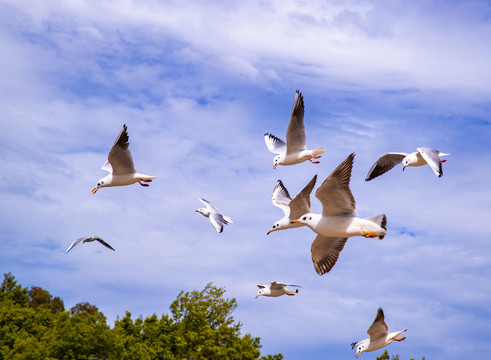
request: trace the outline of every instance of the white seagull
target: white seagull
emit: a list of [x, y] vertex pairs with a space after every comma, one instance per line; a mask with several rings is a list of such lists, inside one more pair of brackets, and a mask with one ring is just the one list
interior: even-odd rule
[[148, 184], [144, 184], [141, 182], [150, 182], [157, 177], [138, 173], [135, 169], [131, 154], [129, 150], [129, 138], [126, 125], [123, 126], [116, 140], [109, 153], [107, 162], [102, 165], [101, 169], [109, 172], [109, 175], [106, 176], [98, 181], [97, 186], [92, 191], [93, 194], [102, 187], [129, 185], [138, 182], [143, 186], [149, 186]]
[[386, 346], [390, 344], [394, 340], [399, 341], [403, 341], [406, 337], [398, 338], [403, 332], [407, 331], [407, 329], [400, 331], [388, 333], [388, 327], [384, 320], [384, 315], [383, 310], [379, 308], [375, 319], [373, 323], [367, 331], [369, 338], [356, 342], [351, 344], [352, 349], [357, 348], [357, 351], [355, 355], [357, 357], [363, 352], [369, 352], [377, 350]]
[[367, 175], [365, 181], [369, 181], [383, 174], [391, 169], [399, 163], [403, 163], [403, 170], [408, 166], [421, 166], [428, 164], [433, 171], [438, 177], [442, 177], [442, 163], [446, 161], [440, 158], [444, 156], [451, 155], [429, 148], [417, 148], [418, 151], [409, 154], [405, 153], [400, 153], [394, 152], [388, 153], [379, 158], [371, 168]]
[[102, 239], [97, 236], [90, 236], [88, 237], [83, 237], [76, 240], [72, 243], [66, 251], [65, 254], [69, 252], [74, 246], [81, 242], [85, 243], [86, 242], [90, 242], [97, 241], [106, 247], [114, 251], [115, 251], [111, 246]]
[[209, 219], [212, 225], [216, 230], [217, 232], [222, 233], [224, 224], [233, 223], [231, 218], [220, 213], [218, 209], [212, 204], [205, 199], [201, 198], [199, 199], [207, 208], [200, 208], [194, 211], [200, 213]]
[[292, 296], [298, 293], [298, 289], [287, 289], [286, 286], [300, 287], [299, 285], [287, 284], [281, 282], [271, 281], [271, 285], [259, 284], [257, 285], [259, 289], [258, 293], [256, 296], [256, 300], [259, 296], [276, 297], [281, 296], [286, 294], [287, 295]]
[[355, 200], [349, 187], [349, 183], [354, 159], [354, 153], [348, 156], [332, 173], [316, 191], [316, 197], [321, 201], [323, 208], [323, 214], [307, 213], [292, 222], [305, 224], [318, 234], [311, 246], [312, 258], [316, 272], [320, 275], [329, 272], [336, 262], [340, 253], [349, 237], [360, 236], [383, 239], [386, 233], [387, 220], [384, 214], [363, 219], [356, 216]]
[[278, 155], [274, 159], [273, 169], [278, 165], [294, 165], [309, 160], [315, 164], [320, 162], [311, 160], [313, 159], [318, 159], [325, 150], [325, 146], [322, 146], [313, 150], [307, 150], [306, 145], [305, 127], [303, 119], [304, 117], [304, 103], [302, 94], [297, 89], [291, 116], [286, 135], [287, 142], [286, 143], [272, 134], [265, 133], [264, 137], [267, 148], [273, 153]]
[[272, 204], [283, 210], [285, 216], [274, 224], [267, 234], [279, 230], [304, 226], [304, 224], [292, 223], [293, 220], [297, 219], [302, 215], [310, 211], [310, 195], [316, 182], [317, 176], [316, 174], [313, 178], [297, 196], [292, 200], [287, 190], [284, 186], [281, 180], [278, 180], [273, 191], [272, 200]]

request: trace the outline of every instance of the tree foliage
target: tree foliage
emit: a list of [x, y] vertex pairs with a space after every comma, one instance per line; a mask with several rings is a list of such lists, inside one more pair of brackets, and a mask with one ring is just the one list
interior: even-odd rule
[[236, 299], [223, 298], [225, 290], [209, 284], [201, 291], [181, 292], [170, 306], [171, 314], [163, 314], [160, 318], [155, 314], [144, 319], [140, 317], [133, 320], [128, 311], [122, 319], [118, 319], [112, 329], [107, 324], [105, 315], [94, 305], [84, 302], [75, 305], [69, 311], [65, 310], [63, 301], [58, 297], [54, 297], [46, 290], [34, 286], [28, 289], [19, 285], [12, 274], [8, 273], [4, 277], [0, 290], [0, 359], [120, 359], [124, 360], [227, 359], [247, 359], [280, 360], [284, 357], [280, 354], [260, 357], [260, 339], [249, 334], [241, 335], [240, 331], [242, 324], [235, 321], [231, 315], [237, 307]]
[[[399, 360], [399, 355], [392, 355], [391, 357], [386, 349], [383, 354], [376, 358], [376, 360]], [[409, 360], [418, 360], [413, 358], [412, 358]], [[425, 357], [424, 357], [420, 360], [425, 360]]]

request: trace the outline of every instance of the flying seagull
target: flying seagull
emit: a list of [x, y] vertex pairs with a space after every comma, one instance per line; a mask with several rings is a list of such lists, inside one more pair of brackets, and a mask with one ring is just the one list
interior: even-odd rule
[[360, 218], [356, 216], [355, 200], [349, 187], [350, 179], [355, 153], [348, 156], [331, 174], [316, 191], [316, 196], [322, 204], [323, 208], [322, 214], [306, 213], [292, 223], [305, 224], [318, 234], [311, 247], [312, 258], [316, 272], [320, 275], [329, 272], [336, 262], [340, 253], [349, 237], [360, 236], [383, 239], [386, 233], [387, 218], [384, 214], [367, 218]]
[[388, 333], [388, 327], [384, 320], [384, 314], [382, 308], [379, 308], [376, 317], [374, 321], [370, 327], [367, 332], [369, 336], [369, 338], [356, 342], [352, 343], [351, 346], [352, 349], [357, 348], [357, 351], [355, 355], [357, 357], [363, 352], [369, 352], [377, 350], [382, 348], [390, 344], [394, 340], [399, 341], [403, 341], [406, 337], [398, 338], [403, 332], [407, 331], [407, 329], [400, 331]]
[[207, 208], [200, 208], [194, 211], [200, 213], [209, 219], [212, 225], [216, 230], [217, 232], [222, 233], [224, 224], [233, 223], [231, 218], [220, 213], [218, 209], [212, 204], [205, 199], [201, 198], [199, 199]]
[[272, 198], [272, 204], [283, 210], [285, 216], [274, 224], [267, 234], [269, 234], [274, 231], [303, 226], [305, 224], [292, 223], [293, 220], [297, 219], [302, 215], [310, 211], [310, 195], [316, 182], [317, 176], [316, 174], [313, 178], [296, 197], [292, 200], [287, 190], [284, 186], [281, 180], [278, 180], [274, 188]]
[[298, 289], [287, 289], [286, 286], [301, 287], [298, 285], [288, 284], [280, 282], [272, 281], [270, 285], [260, 284], [257, 285], [259, 289], [258, 293], [256, 296], [256, 300], [260, 296], [274, 297], [278, 297], [286, 294], [287, 295], [292, 296], [298, 293]]
[[88, 237], [83, 237], [78, 239], [73, 242], [72, 243], [66, 251], [65, 254], [69, 252], [72, 248], [78, 244], [78, 243], [83, 242], [83, 243], [97, 241], [109, 249], [115, 251], [111, 246], [102, 239], [97, 236], [90, 236]]
[[286, 135], [287, 143], [272, 134], [266, 133], [264, 137], [267, 148], [273, 153], [278, 155], [274, 159], [273, 169], [280, 165], [294, 165], [309, 160], [315, 164], [320, 162], [311, 160], [313, 159], [318, 159], [325, 150], [325, 146], [322, 146], [313, 150], [307, 150], [306, 145], [305, 125], [303, 120], [304, 116], [304, 103], [302, 94], [297, 89], [291, 116]]
[[409, 154], [405, 153], [398, 153], [394, 152], [388, 153], [379, 158], [371, 168], [367, 175], [365, 181], [369, 181], [383, 174], [391, 169], [399, 163], [403, 163], [403, 170], [408, 166], [421, 166], [428, 164], [433, 171], [438, 177], [442, 177], [442, 163], [446, 161], [446, 160], [439, 159], [444, 156], [451, 155], [429, 148], [417, 148], [418, 151]]
[[123, 126], [116, 140], [109, 153], [107, 162], [102, 165], [101, 169], [109, 172], [109, 175], [106, 176], [98, 181], [97, 186], [92, 191], [93, 194], [102, 187], [129, 185], [138, 182], [143, 186], [150, 186], [147, 184], [142, 183], [142, 181], [146, 183], [151, 181], [157, 177], [138, 173], [135, 169], [131, 154], [129, 148], [129, 138], [126, 125]]

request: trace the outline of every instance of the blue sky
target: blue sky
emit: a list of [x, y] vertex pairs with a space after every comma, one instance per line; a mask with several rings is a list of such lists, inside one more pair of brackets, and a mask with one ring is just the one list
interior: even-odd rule
[[[383, 307], [390, 330], [408, 328], [406, 341], [389, 345], [388, 352], [401, 358], [454, 359], [488, 357], [491, 330], [490, 241], [485, 226], [491, 213], [490, 171], [491, 68], [491, 4], [486, 1], [253, 1], [249, 2], [69, 1], [42, 1], [4, 0], [0, 5], [0, 122], [3, 129], [0, 133], [0, 271], [13, 273], [22, 284], [41, 286], [64, 299], [67, 308], [85, 300], [98, 306], [111, 323], [128, 309], [135, 316], [168, 313], [168, 306], [180, 290], [200, 289], [210, 281], [227, 289], [227, 296], [237, 298], [239, 306], [233, 317], [244, 323], [243, 331], [261, 337], [264, 354], [282, 352], [287, 359], [352, 359], [351, 341], [364, 339], [378, 307]], [[316, 235], [307, 227], [265, 234], [283, 214], [269, 201], [276, 180], [280, 178], [293, 196], [317, 173], [321, 183], [351, 151], [356, 153], [351, 185], [360, 217], [386, 213], [389, 232], [383, 241], [351, 237], [332, 271], [321, 277], [314, 272], [309, 247]], [[308, 147], [327, 146], [319, 166], [308, 163], [272, 169], [273, 156], [262, 141], [266, 131], [284, 138], [296, 88], [304, 94]], [[138, 171], [159, 177], [148, 187], [103, 188], [93, 196], [90, 191], [105, 174], [100, 168], [123, 123], [128, 126], [132, 154]], [[440, 179], [427, 167], [402, 169], [401, 165], [369, 183], [363, 180], [376, 158], [390, 151], [411, 152], [418, 147], [431, 147], [450, 154]], [[254, 299], [257, 284], [274, 280], [303, 285], [296, 297]], [[210, 200], [235, 221], [218, 235], [206, 219], [193, 211], [201, 206], [200, 196]], [[96, 244], [86, 244], [63, 254], [74, 238], [98, 234], [117, 250], [113, 253]], [[361, 358], [374, 359], [384, 351], [361, 354]], [[312, 196], [312, 210], [321, 211], [320, 202]]]

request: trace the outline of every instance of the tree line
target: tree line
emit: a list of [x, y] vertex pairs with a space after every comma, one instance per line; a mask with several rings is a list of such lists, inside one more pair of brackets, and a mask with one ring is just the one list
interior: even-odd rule
[[161, 318], [154, 314], [145, 318], [139, 317], [134, 320], [128, 311], [123, 318], [116, 320], [112, 328], [107, 324], [105, 315], [94, 305], [85, 302], [79, 303], [66, 311], [62, 299], [39, 287], [34, 286], [27, 288], [19, 284], [11, 273], [6, 273], [0, 289], [0, 360], [15, 359], [35, 360], [74, 359], [161, 360], [239, 359], [282, 360], [283, 354], [261, 356], [260, 338], [248, 334], [242, 335], [240, 330], [243, 324], [234, 320], [231, 314], [238, 307], [235, 299], [224, 298], [225, 289], [209, 283], [200, 291], [180, 292], [170, 306], [170, 314], [162, 314]]

